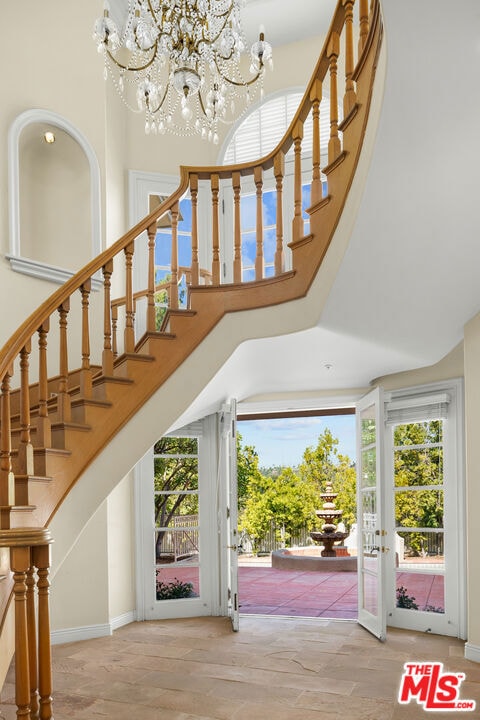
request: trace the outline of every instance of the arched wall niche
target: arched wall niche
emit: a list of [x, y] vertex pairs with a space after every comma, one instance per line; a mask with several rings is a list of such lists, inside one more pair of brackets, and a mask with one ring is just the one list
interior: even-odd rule
[[[11, 125], [8, 140], [9, 162], [9, 191], [10, 251], [8, 257], [13, 270], [61, 284], [101, 251], [100, 171], [96, 156], [90, 144], [79, 130], [60, 115], [47, 110], [31, 109], [19, 115]], [[45, 132], [52, 132], [55, 138], [54, 142], [46, 143]]]

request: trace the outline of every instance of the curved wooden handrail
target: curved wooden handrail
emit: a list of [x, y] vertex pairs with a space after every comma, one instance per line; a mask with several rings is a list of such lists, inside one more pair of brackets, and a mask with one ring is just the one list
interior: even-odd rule
[[[302, 101], [284, 137], [270, 153], [257, 161], [220, 167], [181, 166], [179, 186], [172, 195], [57, 290], [26, 319], [0, 351], [0, 544], [12, 547], [21, 524], [46, 526], [77, 478], [113, 436], [205, 337], [225, 313], [275, 305], [305, 296], [317, 272], [337, 226], [356, 170], [365, 131], [382, 31], [378, 0], [358, 0], [359, 50], [354, 65], [353, 14], [355, 0], [339, 0], [327, 37]], [[241, 180], [249, 175], [255, 184], [256, 230], [255, 282], [242, 282], [240, 210]], [[276, 244], [273, 277], [264, 278], [262, 211], [264, 174], [272, 171], [277, 195]], [[233, 218], [232, 239], [233, 281], [221, 283], [219, 225], [219, 191], [222, 182], [231, 181]], [[285, 272], [282, 203], [285, 154], [294, 147], [294, 196], [291, 207], [291, 236], [292, 270]], [[212, 229], [211, 270], [200, 269], [197, 217], [200, 183], [208, 183]], [[309, 232], [305, 236], [302, 203], [302, 143], [305, 120], [312, 113], [313, 149]], [[170, 213], [172, 246], [170, 279], [157, 284], [155, 274], [155, 246], [157, 222]], [[189, 191], [192, 205], [192, 267], [179, 266], [177, 238], [180, 199]], [[91, 281], [100, 271], [103, 275], [103, 333], [97, 326], [95, 353], [90, 350]], [[319, 118], [323, 83], [329, 80], [330, 126], [327, 163], [322, 165]], [[48, 491], [48, 506], [34, 508], [28, 487], [29, 478], [47, 481], [58, 472], [56, 491]], [[71, 368], [68, 361], [70, 300], [80, 292], [78, 314], [74, 327], [79, 363]], [[44, 606], [48, 585], [47, 544], [34, 553], [41, 576], [39, 588]], [[345, 86], [342, 121], [338, 117], [338, 59], [341, 47], [345, 47]], [[159, 333], [156, 326], [155, 293], [165, 289], [170, 309]], [[123, 296], [111, 299], [112, 275], [118, 271], [114, 261], [123, 255]], [[189, 312], [178, 313], [178, 281], [182, 275], [188, 276]], [[34, 382], [29, 381], [30, 355], [36, 333], [38, 369]], [[18, 596], [23, 595], [24, 582], [31, 582], [30, 569], [18, 565]], [[140, 256], [140, 274], [146, 287], [134, 288], [133, 271], [136, 253]], [[28, 650], [25, 624], [20, 622], [16, 640], [24, 655]], [[90, 444], [73, 441], [68, 445], [69, 431], [95, 435]], [[120, 308], [122, 316], [123, 348], [117, 351], [117, 326]], [[26, 666], [24, 662], [22, 707], [28, 705]], [[48, 360], [52, 345], [56, 372], [49, 378]], [[136, 333], [137, 305], [147, 306]], [[47, 454], [54, 449], [54, 471], [47, 472]], [[94, 414], [110, 406], [109, 423]], [[58, 313], [57, 333], [50, 333], [50, 320]], [[327, 178], [328, 194], [322, 197], [321, 172]], [[151, 373], [144, 372], [145, 363], [159, 361]], [[178, 341], [173, 352], [169, 356], [165, 343]], [[49, 702], [48, 683], [38, 691]], [[135, 385], [134, 399], [127, 397], [129, 384]], [[11, 391], [12, 379], [18, 380], [19, 392]], [[101, 365], [90, 362], [93, 354], [101, 358]], [[49, 655], [44, 632], [44, 655]], [[202, 272], [210, 282], [201, 285]], [[112, 387], [95, 385], [99, 379]], [[39, 471], [34, 455], [39, 450]], [[80, 416], [76, 404], [80, 400], [82, 404]], [[11, 512], [14, 507], [17, 512], [13, 523]], [[338, 39], [345, 30], [345, 43]], [[183, 322], [183, 337], [177, 331]], [[7, 596], [0, 586], [1, 599]]]
[[[234, 172], [239, 172], [241, 176], [252, 175], [256, 166], [266, 170], [273, 168], [275, 157], [280, 153], [286, 154], [293, 144], [293, 131], [299, 122], [304, 122], [311, 109], [311, 93], [316, 81], [325, 79], [329, 68], [328, 49], [333, 32], [340, 35], [345, 21], [344, 7], [348, 0], [339, 0], [323, 48], [300, 105], [283, 138], [271, 152], [257, 161], [225, 166], [181, 166], [179, 187], [174, 193], [106, 250], [87, 264], [38, 307], [17, 329], [0, 351], [0, 379], [5, 374], [21, 351], [41, 325], [68, 299], [109, 262], [152, 225], [169, 212], [172, 208], [188, 190], [190, 177], [195, 174], [199, 179], [208, 179], [215, 173], [221, 178], [231, 178]], [[378, 3], [374, 0], [373, 7]]]

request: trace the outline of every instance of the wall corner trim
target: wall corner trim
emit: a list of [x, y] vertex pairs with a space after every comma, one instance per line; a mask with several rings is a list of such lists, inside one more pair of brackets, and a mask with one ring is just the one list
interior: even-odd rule
[[480, 646], [467, 642], [465, 645], [465, 659], [475, 662], [480, 663]]

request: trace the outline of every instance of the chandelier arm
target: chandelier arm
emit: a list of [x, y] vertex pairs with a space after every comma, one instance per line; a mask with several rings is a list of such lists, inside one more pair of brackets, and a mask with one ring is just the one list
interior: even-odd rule
[[245, 81], [238, 81], [231, 79], [225, 75], [218, 65], [218, 64], [215, 58], [215, 65], [219, 74], [224, 81], [234, 86], [239, 87], [248, 87], [254, 84], [261, 77], [264, 67], [262, 60], [260, 63], [260, 69], [254, 77], [249, 80]]
[[159, 103], [157, 107], [153, 110], [149, 107], [149, 109], [152, 115], [157, 113], [162, 108], [167, 96], [168, 92], [170, 88], [170, 83], [167, 83], [163, 96]]
[[205, 117], [207, 117], [207, 116], [202, 96], [200, 91], [198, 92], [199, 104], [201, 109]]
[[217, 42], [220, 37], [224, 31], [228, 21], [228, 16], [231, 11], [228, 11], [228, 13], [222, 14], [215, 17], [221, 18], [225, 18], [224, 22], [221, 28], [217, 34], [213, 39], [209, 40], [204, 37], [199, 41], [199, 46], [202, 41], [208, 45], [212, 45]]
[[106, 51], [110, 59], [119, 69], [134, 72], [136, 72], [144, 70], [151, 66], [155, 59], [157, 52], [158, 46], [156, 41], [155, 44], [152, 48], [154, 51], [151, 58], [143, 65], [134, 67], [129, 66], [122, 63], [117, 60], [106, 46]]
[[151, 14], [154, 20], [156, 26], [159, 28], [159, 25], [155, 11], [152, 5], [151, 0], [147, 0], [147, 3]]

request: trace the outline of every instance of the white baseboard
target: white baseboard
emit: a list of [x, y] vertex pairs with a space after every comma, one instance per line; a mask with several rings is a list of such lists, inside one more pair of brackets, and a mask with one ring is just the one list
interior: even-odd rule
[[51, 636], [51, 645], [75, 642], [102, 637], [110, 636], [117, 629], [136, 620], [135, 611], [130, 611], [112, 619], [109, 623], [78, 627], [52, 631]]
[[114, 618], [110, 621], [110, 625], [112, 632], [118, 629], [123, 626], [131, 623], [136, 621], [136, 611], [130, 611]]
[[475, 662], [480, 663], [480, 646], [474, 645], [468, 642], [465, 645], [465, 658]]

